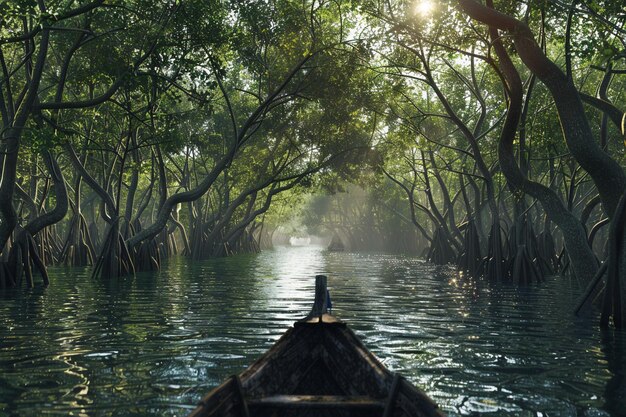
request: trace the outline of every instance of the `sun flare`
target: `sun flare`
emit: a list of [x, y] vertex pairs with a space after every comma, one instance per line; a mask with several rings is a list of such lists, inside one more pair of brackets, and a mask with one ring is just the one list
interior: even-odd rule
[[415, 14], [423, 16], [428, 16], [433, 10], [435, 6], [434, 2], [431, 0], [417, 0], [414, 7]]

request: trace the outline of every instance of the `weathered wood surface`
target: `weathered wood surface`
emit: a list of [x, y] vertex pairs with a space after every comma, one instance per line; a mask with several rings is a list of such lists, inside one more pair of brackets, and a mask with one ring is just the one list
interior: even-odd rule
[[241, 375], [243, 386], [248, 395], [257, 397], [280, 394], [359, 395], [366, 395], [376, 398], [386, 398], [393, 377], [375, 357], [370, 353], [347, 327], [339, 323], [321, 323], [313, 325], [303, 325], [299, 323], [294, 328], [289, 330], [270, 351]]
[[386, 401], [384, 410], [383, 417], [392, 417], [395, 409], [396, 401], [399, 389], [401, 378], [399, 374], [395, 374], [389, 394]]
[[317, 276], [316, 301], [310, 315], [294, 324], [265, 354], [239, 375], [239, 378], [233, 377], [207, 395], [190, 417], [218, 416], [223, 417], [378, 417], [383, 416], [388, 417], [443, 417], [433, 401], [400, 376], [393, 376], [346, 325], [326, 312], [326, 276]]
[[315, 297], [313, 306], [310, 312], [307, 317], [301, 321], [311, 321], [318, 317], [320, 322], [324, 314], [327, 314], [328, 291], [327, 288], [327, 277], [323, 275], [316, 275]]
[[276, 396], [266, 397], [258, 399], [249, 399], [248, 403], [251, 408], [258, 407], [285, 408], [292, 408], [323, 409], [330, 408], [344, 410], [356, 410], [361, 409], [378, 411], [382, 411], [384, 406], [384, 401], [365, 396], [342, 396], [320, 395], [278, 395]]
[[188, 417], [204, 417], [233, 416], [244, 417], [244, 414], [240, 411], [241, 405], [236, 390], [236, 382], [233, 376], [219, 386], [210, 391], [198, 404], [197, 408]]
[[[247, 400], [243, 402], [238, 394], [235, 378], [230, 380], [203, 399], [203, 410], [209, 410], [212, 405], [219, 407], [219, 413], [196, 412], [193, 417], [207, 416], [244, 417], [247, 410], [252, 417], [309, 415], [303, 409], [324, 409], [323, 416], [356, 416], [383, 415], [397, 417], [438, 417], [442, 416], [435, 403], [401, 377], [394, 377], [342, 321], [325, 321], [321, 323], [298, 322], [284, 334], [274, 346], [240, 375], [241, 389]], [[315, 398], [340, 401], [339, 397], [348, 398], [365, 398], [378, 405], [374, 408], [332, 407], [320, 404], [314, 406]], [[285, 406], [290, 400], [293, 406]], [[298, 407], [298, 413], [293, 410]]]
[[238, 399], [240, 403], [240, 408], [242, 417], [250, 417], [250, 414], [248, 406], [240, 379], [238, 375], [232, 377], [234, 381], [234, 386]]
[[295, 323], [294, 326], [297, 327], [303, 324], [318, 324], [321, 322], [329, 324], [330, 323], [343, 323], [339, 319], [327, 313], [323, 313], [320, 320], [320, 315], [314, 316], [310, 318], [308, 317], [300, 321]]

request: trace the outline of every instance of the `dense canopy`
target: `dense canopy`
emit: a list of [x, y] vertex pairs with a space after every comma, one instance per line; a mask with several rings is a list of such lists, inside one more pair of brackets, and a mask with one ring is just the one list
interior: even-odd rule
[[440, 0], [265, 0], [159, 0], [16, 0], [0, 3], [0, 114], [1, 118], [0, 245], [0, 288], [49, 284], [47, 265], [92, 266], [93, 275], [107, 280], [158, 267], [173, 254], [202, 259], [257, 251], [290, 236], [316, 234], [344, 248], [389, 250], [420, 254], [435, 264], [455, 264], [463, 278], [533, 283], [554, 275], [572, 275], [588, 289], [580, 297], [579, 310], [590, 308], [594, 301], [602, 308], [601, 326], [626, 326], [626, 181], [624, 153], [626, 142], [626, 9], [621, 2], [605, 0], [544, 1]]

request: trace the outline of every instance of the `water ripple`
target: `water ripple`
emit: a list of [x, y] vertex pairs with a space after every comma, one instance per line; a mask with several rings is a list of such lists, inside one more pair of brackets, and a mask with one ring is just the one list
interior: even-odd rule
[[185, 416], [203, 394], [231, 374], [238, 373], [272, 345], [293, 322], [306, 314], [311, 304], [315, 274], [328, 273], [336, 315], [347, 321], [389, 368], [402, 373], [433, 397], [449, 415], [524, 416], [623, 416], [626, 409], [626, 337], [597, 331], [595, 317], [574, 319], [570, 313], [580, 288], [563, 278], [553, 277], [543, 284], [526, 288], [460, 279], [451, 268], [434, 267], [414, 258], [382, 254], [329, 253], [318, 248], [280, 248], [260, 254], [195, 263], [175, 258], [159, 272], [111, 282], [92, 281], [86, 269], [53, 268], [51, 288], [0, 293], [0, 416], [37, 415], [44, 406], [46, 415], [107, 416]]

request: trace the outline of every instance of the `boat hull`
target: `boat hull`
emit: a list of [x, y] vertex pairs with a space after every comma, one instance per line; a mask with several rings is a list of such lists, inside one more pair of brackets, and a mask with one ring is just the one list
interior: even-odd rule
[[443, 415], [434, 402], [402, 377], [388, 371], [345, 324], [326, 314], [321, 318], [315, 317], [307, 321], [298, 322], [283, 335], [273, 347], [241, 374], [230, 378], [203, 398], [190, 417], [218, 416], [223, 417], [307, 416], [360, 417], [379, 416], [392, 417], [438, 417]]

